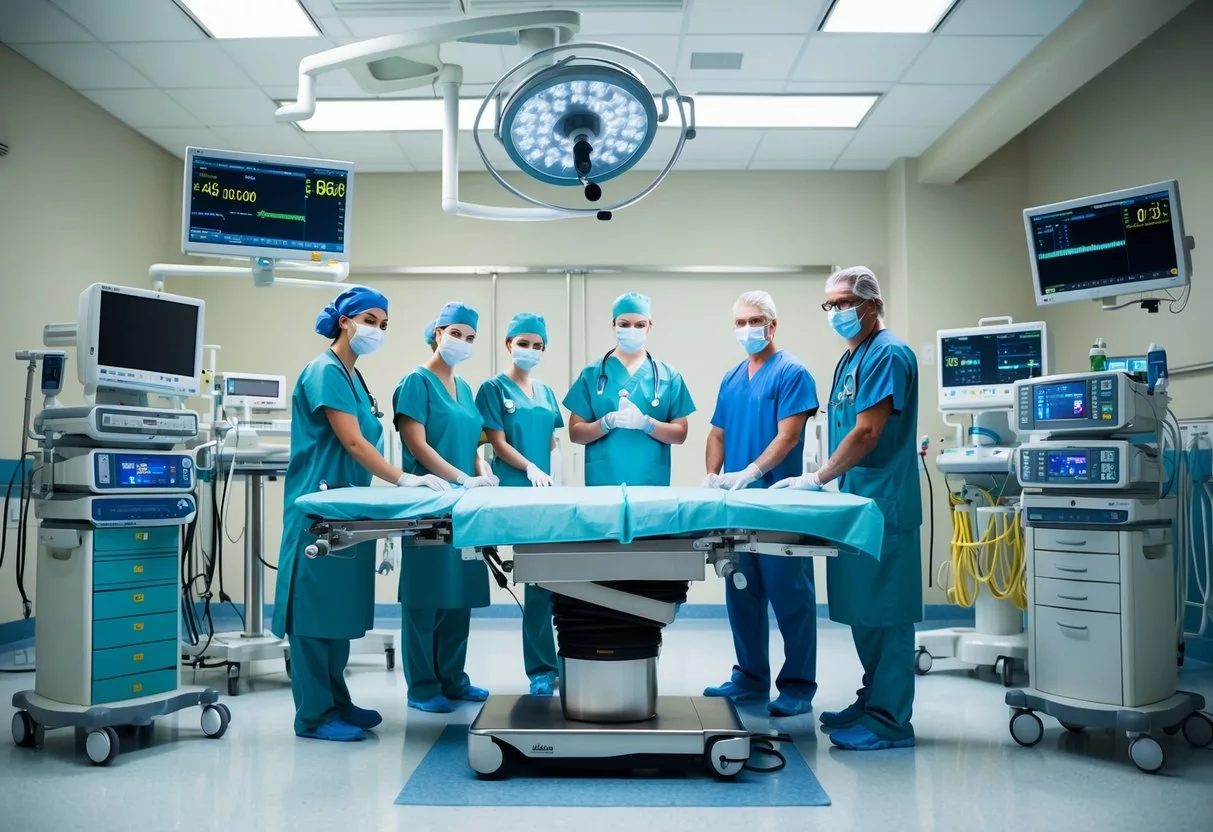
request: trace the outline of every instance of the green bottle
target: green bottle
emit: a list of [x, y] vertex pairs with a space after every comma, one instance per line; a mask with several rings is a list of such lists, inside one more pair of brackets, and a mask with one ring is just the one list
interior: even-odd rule
[[1100, 372], [1105, 371], [1107, 367], [1106, 342], [1101, 338], [1096, 338], [1089, 353], [1089, 363], [1090, 371], [1095, 372]]

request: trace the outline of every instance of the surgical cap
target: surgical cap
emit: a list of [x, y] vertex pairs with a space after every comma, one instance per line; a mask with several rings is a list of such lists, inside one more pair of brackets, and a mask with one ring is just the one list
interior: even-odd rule
[[479, 317], [477, 312], [461, 302], [451, 301], [444, 306], [435, 322], [435, 329], [455, 324], [468, 326], [473, 330], [477, 329]]
[[372, 309], [381, 309], [386, 313], [388, 309], [388, 300], [384, 295], [373, 289], [362, 286], [354, 286], [343, 292], [319, 313], [315, 322], [315, 332], [327, 338], [336, 338], [340, 330], [339, 322], [341, 317], [352, 317]]
[[548, 339], [545, 319], [541, 316], [530, 313], [518, 313], [512, 319], [506, 333], [506, 338], [510, 339], [522, 334], [537, 334], [546, 344]]
[[649, 297], [633, 292], [628, 292], [616, 299], [612, 308], [612, 319], [625, 314], [640, 314], [647, 318], [651, 317], [651, 301]]
[[434, 346], [435, 342], [435, 337], [436, 321], [431, 321], [423, 328], [423, 342], [430, 346]]
[[835, 272], [826, 281], [825, 290], [828, 292], [839, 289], [847, 289], [859, 299], [875, 301], [879, 307], [883, 310], [884, 302], [878, 281], [873, 272], [865, 266], [853, 266]]

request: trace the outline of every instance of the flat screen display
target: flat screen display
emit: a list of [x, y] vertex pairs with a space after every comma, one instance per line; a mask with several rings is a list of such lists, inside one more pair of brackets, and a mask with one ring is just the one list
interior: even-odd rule
[[197, 305], [104, 290], [101, 294], [97, 344], [97, 365], [105, 367], [135, 370], [189, 378], [195, 376], [200, 309]]
[[1088, 470], [1088, 454], [1069, 451], [1057, 452], [1050, 451], [1047, 455], [1047, 473], [1049, 478], [1086, 478]]
[[1083, 420], [1091, 418], [1086, 381], [1077, 381], [1035, 386], [1035, 399], [1036, 421]]
[[1145, 356], [1126, 356], [1124, 357], [1109, 357], [1106, 361], [1106, 369], [1130, 373], [1147, 373], [1147, 360]]
[[280, 396], [279, 381], [272, 379], [228, 378], [226, 388], [226, 394], [230, 396], [239, 396], [263, 399], [272, 399]]
[[122, 485], [142, 487], [174, 487], [180, 485], [181, 475], [179, 464], [180, 459], [161, 456], [117, 455], [116, 460], [118, 483]]
[[957, 387], [1009, 385], [1016, 381], [1041, 376], [1043, 363], [1043, 334], [1041, 330], [964, 335], [941, 338], [942, 387]]

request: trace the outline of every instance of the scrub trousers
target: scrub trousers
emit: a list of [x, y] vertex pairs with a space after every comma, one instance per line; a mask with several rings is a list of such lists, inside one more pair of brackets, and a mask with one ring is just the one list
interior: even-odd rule
[[863, 715], [856, 724], [862, 725], [881, 738], [895, 741], [914, 738], [914, 732], [911, 723], [915, 682], [915, 631], [913, 623], [874, 628], [852, 626], [853, 640], [864, 671], [861, 690], [857, 691], [858, 703], [863, 709]]
[[334, 718], [344, 718], [352, 704], [344, 673], [350, 653], [350, 640], [328, 639], [290, 635], [291, 686], [296, 712], [294, 724], [296, 734], [311, 731]]
[[523, 628], [523, 655], [525, 671], [530, 681], [549, 675], [558, 676], [557, 654], [552, 621], [552, 596], [548, 590], [527, 584], [524, 591]]
[[471, 610], [467, 608], [443, 609], [413, 608], [403, 605], [403, 670], [407, 685], [407, 694], [410, 701], [423, 702], [442, 694], [449, 699], [458, 699], [470, 684], [470, 679], [464, 671], [470, 631]]
[[773, 609], [785, 647], [785, 661], [775, 683], [779, 692], [806, 703], [813, 701], [818, 687], [815, 678], [817, 651], [817, 632], [815, 587], [811, 559], [742, 553], [737, 564], [747, 579], [747, 589], [738, 590], [731, 581], [726, 581], [726, 604], [738, 663], [735, 669], [734, 681], [744, 688], [769, 695], [771, 683], [768, 605]]

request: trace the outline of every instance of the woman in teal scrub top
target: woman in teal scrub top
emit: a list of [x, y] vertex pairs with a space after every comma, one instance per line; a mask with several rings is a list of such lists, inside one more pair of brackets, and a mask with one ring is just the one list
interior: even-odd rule
[[669, 486], [671, 473], [671, 445], [684, 443], [688, 429], [687, 418], [696, 408], [680, 374], [666, 363], [654, 359], [644, 346], [652, 326], [650, 298], [636, 293], [620, 295], [612, 307], [612, 325], [618, 346], [584, 369], [562, 402], [571, 413], [569, 431], [571, 441], [586, 446], [585, 482], [586, 486], [613, 485]]
[[284, 515], [272, 629], [277, 637], [289, 636], [292, 661], [291, 687], [295, 705], [295, 729], [297, 736], [336, 741], [357, 741], [383, 720], [377, 712], [353, 706], [344, 676], [352, 639], [362, 637], [373, 624], [376, 543], [364, 543], [327, 557], [307, 558], [302, 552], [317, 539], [307, 531], [312, 521], [294, 506], [298, 497], [319, 490], [321, 486], [370, 486], [373, 476], [400, 486], [446, 487], [436, 479], [409, 475], [384, 460], [379, 408], [355, 366], [358, 357], [373, 352], [382, 344], [388, 320], [388, 300], [370, 288], [356, 287], [343, 292], [317, 316], [315, 331], [332, 341], [330, 348], [313, 360], [301, 372], [292, 395], [291, 456], [285, 479]]
[[[405, 678], [408, 684], [408, 707], [441, 714], [452, 711], [454, 701], [485, 701], [489, 692], [472, 684], [464, 671], [470, 627], [470, 609], [489, 605], [487, 569], [481, 560], [463, 560], [460, 550], [451, 546], [419, 545], [404, 538], [399, 596], [402, 604]], [[393, 397], [395, 423], [403, 443], [404, 470], [417, 474], [432, 474], [449, 483], [466, 488], [498, 485], [498, 480], [477, 453], [483, 424], [469, 385], [454, 374], [454, 367], [472, 355], [479, 315], [460, 302], [451, 302], [444, 306], [437, 320], [426, 328], [424, 338], [435, 352], [428, 362], [403, 378]]]
[[[506, 334], [506, 347], [513, 359], [510, 369], [485, 382], [478, 391], [476, 401], [488, 439], [495, 452], [493, 471], [503, 486], [551, 486], [551, 454], [555, 444], [555, 430], [564, 425], [558, 401], [551, 387], [531, 378], [531, 371], [542, 359], [547, 343], [546, 323], [543, 317], [521, 312], [512, 319]], [[551, 592], [529, 583], [525, 588], [523, 630], [523, 657], [532, 695], [550, 696], [558, 679], [557, 655], [552, 626]]]

